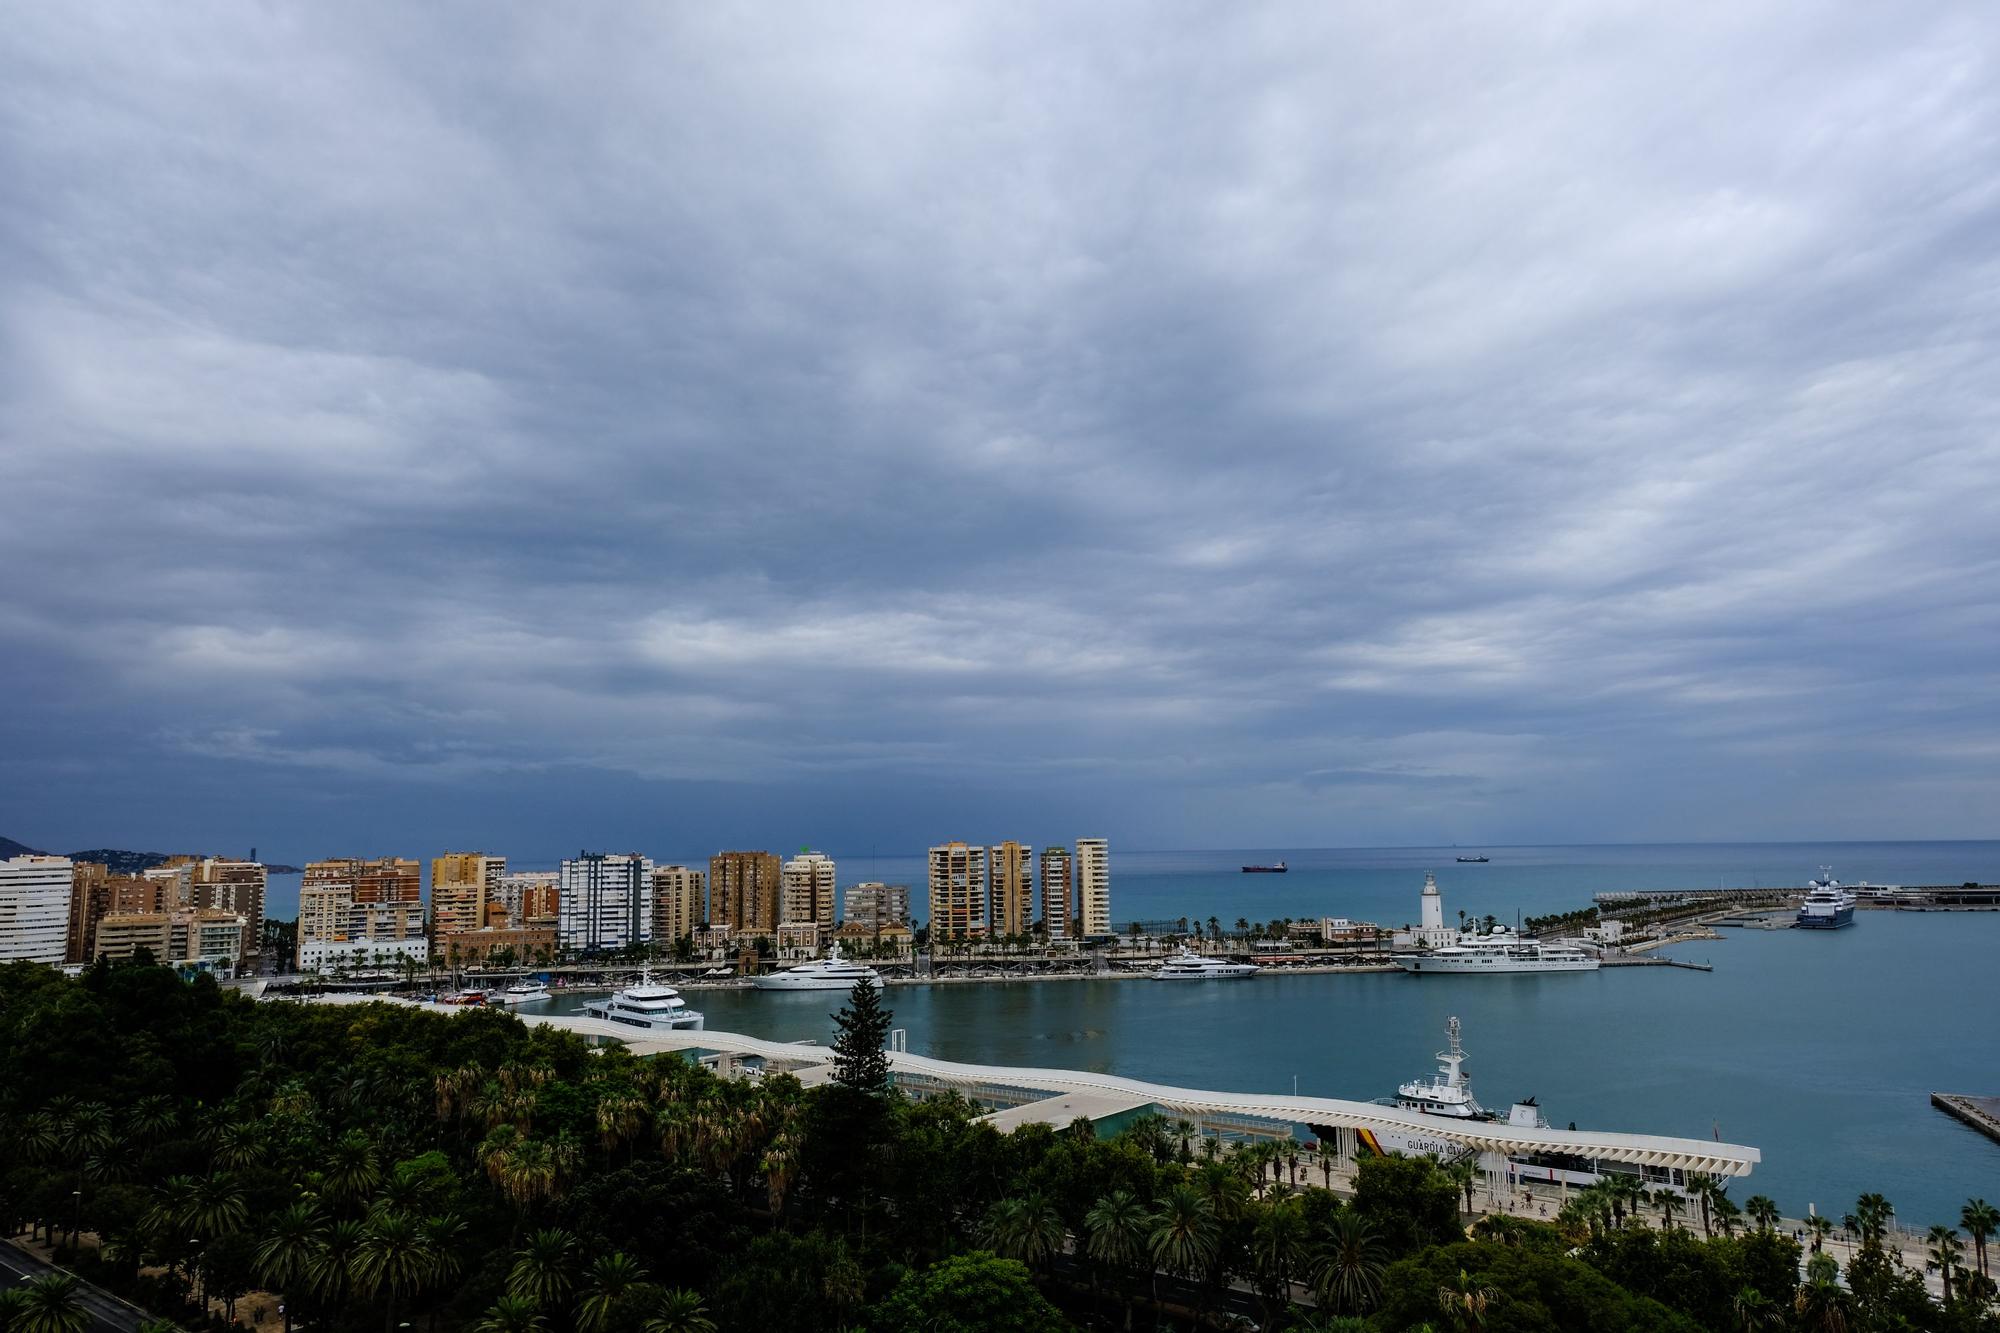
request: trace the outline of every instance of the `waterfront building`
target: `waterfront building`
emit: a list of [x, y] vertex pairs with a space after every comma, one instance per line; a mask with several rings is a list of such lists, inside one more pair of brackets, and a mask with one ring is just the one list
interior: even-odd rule
[[97, 924], [93, 944], [93, 957], [130, 958], [141, 949], [147, 950], [157, 963], [190, 966], [233, 974], [242, 963], [246, 942], [247, 918], [228, 909], [176, 907], [161, 912], [108, 912]]
[[1002, 937], [1025, 936], [1031, 932], [1033, 920], [1032, 873], [1030, 869], [1031, 848], [1012, 839], [990, 847], [988, 855], [989, 885], [989, 920], [993, 934]]
[[933, 939], [967, 938], [987, 935], [989, 928], [989, 884], [987, 848], [960, 842], [952, 842], [929, 849], [930, 928]]
[[139, 949], [145, 949], [159, 962], [171, 961], [171, 923], [167, 912], [132, 913], [115, 912], [106, 914], [97, 922], [93, 935], [92, 958], [130, 959]]
[[773, 936], [778, 924], [782, 871], [780, 860], [775, 854], [759, 851], [723, 851], [711, 857], [709, 876], [711, 924], [726, 925], [736, 937]]
[[501, 908], [506, 926], [518, 927], [547, 924], [553, 930], [559, 913], [559, 873], [555, 871], [505, 872], [500, 875], [489, 899], [489, 910], [496, 905]]
[[323, 974], [344, 971], [393, 973], [401, 968], [404, 959], [427, 964], [429, 957], [428, 940], [420, 935], [401, 939], [303, 940], [299, 947], [299, 967], [302, 972]]
[[824, 939], [832, 932], [817, 921], [803, 920], [790, 922], [782, 922], [777, 929], [776, 946], [779, 957], [797, 958], [818, 956]]
[[302, 875], [298, 929], [300, 967], [316, 971], [306, 960], [331, 956], [322, 946], [413, 942], [419, 957], [427, 952], [420, 866], [413, 858], [335, 858], [308, 863]]
[[1074, 878], [1072, 857], [1068, 847], [1057, 845], [1044, 848], [1041, 854], [1039, 870], [1043, 929], [1051, 940], [1076, 938], [1076, 917], [1074, 905]]
[[879, 882], [865, 882], [849, 886], [844, 894], [843, 925], [856, 924], [873, 933], [891, 927], [909, 927], [910, 892], [908, 885], [890, 885]]
[[437, 946], [440, 957], [451, 968], [476, 968], [490, 965], [527, 966], [545, 965], [555, 958], [558, 948], [558, 937], [555, 927], [484, 927], [440, 937]]
[[701, 870], [679, 865], [656, 866], [651, 875], [653, 920], [652, 935], [655, 945], [667, 948], [684, 939], [692, 940], [693, 932], [705, 921], [704, 898], [704, 876]]
[[1376, 942], [1382, 933], [1379, 927], [1372, 923], [1355, 921], [1342, 917], [1324, 917], [1319, 920], [1318, 931], [1321, 942], [1331, 944], [1367, 944]]
[[255, 957], [261, 952], [268, 874], [266, 866], [254, 860], [207, 857], [190, 862], [186, 902], [196, 909], [231, 913], [243, 918], [242, 957]]
[[831, 930], [835, 920], [836, 896], [836, 864], [830, 857], [815, 851], [804, 851], [784, 863], [781, 870], [781, 896], [780, 923], [812, 922]]
[[1081, 938], [1108, 937], [1112, 932], [1110, 917], [1110, 878], [1107, 840], [1102, 838], [1079, 838], [1076, 843], [1076, 874], [1077, 932]]
[[74, 867], [70, 858], [57, 856], [21, 855], [0, 861], [0, 962], [27, 961], [58, 965], [64, 961]]
[[557, 929], [559, 944], [564, 950], [584, 952], [610, 952], [649, 942], [652, 936], [651, 860], [637, 853], [615, 854], [581, 852], [578, 857], [563, 860], [559, 873]]
[[431, 861], [431, 933], [434, 938], [476, 929], [486, 924], [488, 903], [496, 897], [500, 881], [505, 873], [505, 858], [478, 853], [447, 853]]

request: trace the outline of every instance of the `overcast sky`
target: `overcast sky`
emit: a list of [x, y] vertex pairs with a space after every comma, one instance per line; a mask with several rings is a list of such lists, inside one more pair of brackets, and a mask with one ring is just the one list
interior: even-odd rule
[[12, 5], [0, 50], [0, 833], [40, 846], [261, 847], [267, 858], [487, 847], [529, 862], [584, 845], [695, 853], [726, 845], [915, 848], [953, 836], [1173, 846], [1993, 836], [2000, 792], [2000, 15], [1992, 5], [1592, 4], [1526, 6], [339, 4]]

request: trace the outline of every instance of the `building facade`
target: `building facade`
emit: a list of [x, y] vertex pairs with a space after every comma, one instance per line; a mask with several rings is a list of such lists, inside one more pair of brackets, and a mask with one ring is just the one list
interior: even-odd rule
[[706, 920], [703, 871], [680, 865], [655, 866], [651, 876], [653, 925], [652, 932], [653, 942], [659, 947], [670, 948], [682, 940], [692, 940], [694, 933]]
[[490, 966], [538, 966], [553, 961], [559, 948], [556, 928], [551, 927], [485, 927], [438, 937], [437, 950], [448, 967], [471, 968]]
[[861, 926], [872, 932], [889, 927], [909, 927], [910, 893], [908, 885], [891, 885], [878, 882], [865, 882], [849, 886], [845, 893], [842, 923]]
[[394, 952], [421, 957], [427, 953], [420, 863], [408, 858], [335, 858], [307, 864], [302, 877], [298, 926], [299, 966], [306, 971], [324, 970], [326, 959], [366, 957], [370, 948], [396, 946]]
[[559, 913], [559, 872], [555, 871], [505, 872], [499, 878], [488, 903], [490, 923], [496, 904], [505, 925], [515, 927], [546, 924], [553, 930]]
[[1033, 927], [1034, 904], [1030, 846], [1008, 839], [990, 848], [988, 862], [990, 890], [989, 918], [992, 934], [1003, 937], [1028, 935]]
[[934, 940], [985, 937], [989, 929], [988, 856], [986, 847], [954, 842], [930, 848], [928, 877], [931, 935]]
[[780, 859], [772, 853], [753, 851], [726, 851], [712, 856], [709, 871], [710, 923], [729, 927], [733, 937], [774, 936], [779, 919], [782, 872]]
[[29, 961], [55, 965], [64, 962], [69, 922], [74, 866], [68, 857], [23, 855], [0, 860], [0, 962]]
[[652, 862], [638, 853], [614, 854], [585, 852], [560, 864], [558, 891], [557, 935], [561, 949], [578, 952], [610, 952], [649, 942], [652, 935], [651, 884]]
[[190, 863], [187, 901], [197, 910], [225, 912], [240, 916], [244, 923], [243, 957], [255, 957], [261, 952], [268, 874], [266, 867], [258, 861], [208, 857]]
[[835, 861], [823, 854], [813, 851], [804, 851], [783, 863], [781, 870], [780, 924], [803, 922], [817, 923], [830, 931], [834, 923], [837, 901]]
[[1074, 939], [1076, 935], [1073, 858], [1067, 847], [1057, 845], [1044, 848], [1040, 855], [1039, 878], [1043, 929], [1050, 939]]
[[1077, 931], [1080, 938], [1106, 937], [1112, 933], [1110, 914], [1110, 878], [1107, 840], [1102, 838], [1079, 838], [1076, 843], [1075, 859], [1076, 877]]
[[481, 853], [448, 853], [431, 860], [431, 930], [434, 938], [480, 928], [487, 923], [487, 905], [497, 898], [500, 882], [505, 873], [505, 858]]

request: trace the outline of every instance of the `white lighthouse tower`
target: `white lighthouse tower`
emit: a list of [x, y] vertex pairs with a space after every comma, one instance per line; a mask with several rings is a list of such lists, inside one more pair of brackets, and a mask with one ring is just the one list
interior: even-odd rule
[[1418, 939], [1425, 948], [1437, 948], [1454, 943], [1457, 931], [1444, 925], [1442, 898], [1434, 873], [1427, 872], [1421, 896], [1420, 928], [1417, 933]]

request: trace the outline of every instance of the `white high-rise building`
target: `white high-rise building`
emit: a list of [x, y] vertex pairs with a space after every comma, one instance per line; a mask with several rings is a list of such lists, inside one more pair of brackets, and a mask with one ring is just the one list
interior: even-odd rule
[[22, 855], [0, 861], [0, 962], [27, 961], [59, 965], [64, 961], [74, 863], [66, 856]]
[[1107, 840], [1102, 838], [1079, 838], [1076, 843], [1075, 867], [1077, 890], [1077, 932], [1083, 938], [1107, 936], [1112, 933], [1110, 918], [1110, 883]]
[[834, 924], [836, 901], [836, 864], [830, 857], [815, 851], [804, 851], [783, 864], [781, 872], [780, 924], [814, 922], [830, 930]]
[[653, 921], [651, 894], [652, 861], [638, 854], [580, 853], [579, 857], [562, 861], [559, 876], [558, 943], [563, 950], [605, 952], [621, 950], [634, 944], [651, 942]]

